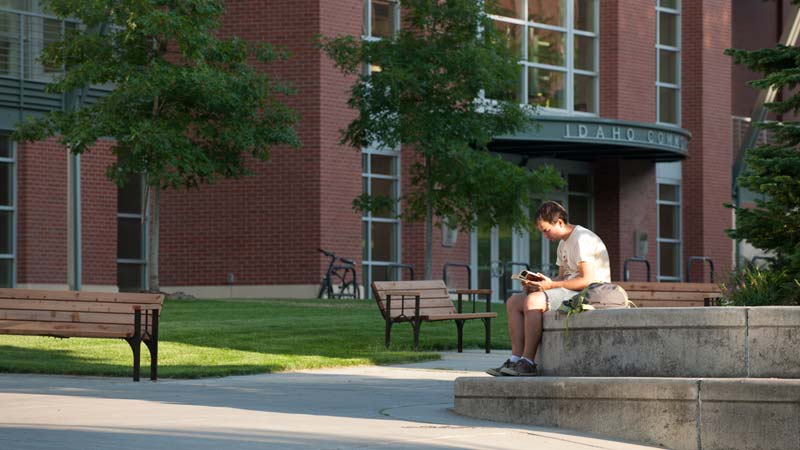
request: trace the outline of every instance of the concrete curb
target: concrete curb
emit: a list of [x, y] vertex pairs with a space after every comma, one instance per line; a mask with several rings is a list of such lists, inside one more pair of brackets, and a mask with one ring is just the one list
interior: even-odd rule
[[479, 419], [579, 430], [681, 450], [722, 449], [774, 449], [797, 450], [800, 446], [800, 380], [751, 379], [661, 378], [635, 378], [631, 377], [595, 378], [548, 377], [526, 378], [458, 378], [455, 382], [454, 412]]

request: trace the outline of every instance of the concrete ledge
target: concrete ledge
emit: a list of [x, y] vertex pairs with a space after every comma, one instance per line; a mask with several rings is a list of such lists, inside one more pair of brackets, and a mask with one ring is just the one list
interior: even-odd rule
[[697, 378], [579, 378], [557, 377], [519, 378], [482, 378], [458, 378], [455, 383], [455, 413], [480, 419], [573, 429], [681, 450], [722, 449], [774, 449], [797, 450], [800, 446], [800, 380], [701, 379]]
[[800, 352], [796, 351], [800, 343], [800, 307], [712, 307], [708, 308], [651, 308], [592, 311], [567, 317], [555, 312], [546, 312], [539, 364], [543, 374], [555, 376], [631, 376], [674, 377], [763, 377], [800, 378]]
[[748, 329], [749, 377], [759, 377], [800, 378], [800, 333], [800, 307], [756, 307], [748, 309]]

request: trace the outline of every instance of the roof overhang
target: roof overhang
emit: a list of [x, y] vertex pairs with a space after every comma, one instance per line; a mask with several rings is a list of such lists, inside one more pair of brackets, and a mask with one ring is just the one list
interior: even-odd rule
[[666, 125], [590, 117], [571, 116], [536, 116], [528, 129], [513, 135], [498, 135], [489, 146], [490, 151], [522, 155], [537, 158], [541, 157], [577, 160], [618, 159], [645, 159], [662, 162], [683, 160], [687, 155], [688, 145], [691, 135], [687, 130]]

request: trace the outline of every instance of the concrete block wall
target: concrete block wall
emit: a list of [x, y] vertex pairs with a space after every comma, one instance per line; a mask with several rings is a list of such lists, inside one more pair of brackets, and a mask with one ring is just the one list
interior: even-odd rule
[[649, 308], [594, 311], [569, 317], [555, 312], [546, 312], [539, 363], [543, 374], [558, 376], [712, 377], [731, 377], [800, 379], [800, 353], [796, 350], [800, 341], [800, 307], [708, 307], [704, 308]]
[[492, 378], [465, 377], [456, 379], [454, 390], [454, 409], [456, 413], [479, 419], [579, 430], [679, 450], [794, 450], [800, 447], [800, 380], [773, 380], [690, 378], [571, 378], [559, 377], [523, 378], [512, 377]]

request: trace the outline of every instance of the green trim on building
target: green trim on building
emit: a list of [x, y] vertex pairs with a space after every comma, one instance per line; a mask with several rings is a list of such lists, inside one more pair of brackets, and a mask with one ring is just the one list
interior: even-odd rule
[[491, 151], [519, 154], [531, 157], [550, 157], [583, 160], [591, 160], [604, 158], [647, 159], [663, 162], [684, 159], [688, 153], [688, 145], [691, 135], [687, 130], [667, 125], [589, 117], [571, 116], [537, 116], [529, 129], [517, 134], [497, 136], [490, 146]]

